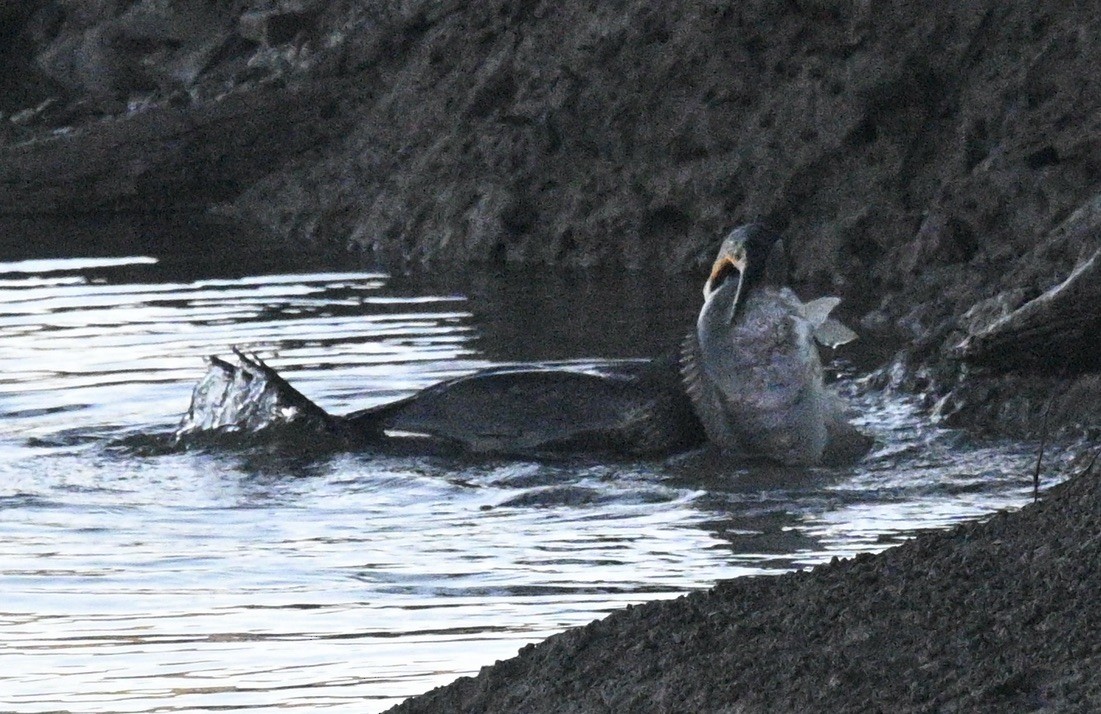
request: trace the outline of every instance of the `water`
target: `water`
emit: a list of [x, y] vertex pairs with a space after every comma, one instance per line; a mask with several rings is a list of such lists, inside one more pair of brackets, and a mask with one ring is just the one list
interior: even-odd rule
[[180, 451], [163, 448], [204, 368], [202, 356], [237, 345], [258, 351], [305, 393], [336, 414], [384, 402], [449, 376], [510, 361], [646, 356], [669, 347], [690, 319], [699, 295], [695, 282], [614, 274], [556, 277], [536, 273], [413, 281], [318, 263], [287, 263], [207, 243], [202, 254], [172, 259], [177, 243], [139, 230], [112, 245], [53, 236], [53, 254], [25, 242], [0, 269], [0, 709], [7, 711], [147, 712], [246, 709], [375, 711], [515, 653], [521, 646], [626, 605], [706, 587], [722, 578], [770, 574], [889, 546], [924, 528], [940, 527], [1026, 502], [1034, 448], [1001, 443], [978, 444], [927, 424], [904, 399], [874, 393], [858, 397], [864, 423], [880, 440], [876, 451], [856, 469], [738, 471], [713, 459], [551, 464], [498, 460], [458, 463], [435, 458], [336, 453], [300, 456], [272, 447]]

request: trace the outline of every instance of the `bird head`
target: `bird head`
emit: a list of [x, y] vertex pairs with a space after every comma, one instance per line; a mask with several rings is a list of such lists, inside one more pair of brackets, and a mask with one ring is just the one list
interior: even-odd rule
[[733, 322], [737, 315], [738, 309], [752, 289], [763, 282], [783, 282], [784, 276], [776, 273], [783, 273], [784, 250], [778, 236], [760, 224], [749, 224], [735, 229], [724, 239], [703, 289], [705, 304], [710, 302], [720, 292], [727, 294], [733, 289], [733, 295], [730, 299], [729, 322]]

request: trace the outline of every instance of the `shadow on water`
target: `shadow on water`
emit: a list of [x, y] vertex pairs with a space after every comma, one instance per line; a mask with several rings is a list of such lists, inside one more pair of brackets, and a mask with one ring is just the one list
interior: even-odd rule
[[700, 293], [697, 279], [618, 271], [556, 274], [541, 270], [409, 278], [325, 258], [310, 262], [255, 250], [223, 227], [200, 226], [184, 216], [164, 225], [83, 216], [66, 224], [19, 220], [0, 233], [0, 589], [0, 657], [6, 662], [3, 703], [9, 711], [73, 710], [90, 711], [189, 709], [289, 707], [376, 710], [515, 652], [520, 646], [630, 603], [675, 595], [731, 577], [764, 575], [888, 546], [923, 530], [1019, 505], [1029, 499], [1033, 450], [1026, 445], [978, 442], [931, 424], [905, 398], [857, 389], [853, 377], [869, 358], [849, 351], [834, 365], [865, 426], [877, 436], [877, 449], [856, 468], [802, 470], [738, 463], [707, 451], [654, 460], [456, 458], [452, 455], [347, 449], [345, 444], [319, 442], [316, 434], [222, 435], [181, 448], [171, 437], [209, 354], [237, 345], [261, 354], [299, 389], [332, 413], [342, 414], [397, 399], [438, 381], [502, 363], [650, 357], [674, 348], [694, 320]]

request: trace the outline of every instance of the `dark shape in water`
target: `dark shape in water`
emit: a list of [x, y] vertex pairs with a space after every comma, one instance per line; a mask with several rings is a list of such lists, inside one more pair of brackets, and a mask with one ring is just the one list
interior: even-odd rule
[[838, 301], [829, 297], [803, 304], [783, 283], [782, 248], [774, 235], [758, 225], [737, 228], [724, 241], [704, 289], [705, 301], [695, 330], [687, 338], [679, 361], [671, 356], [646, 362], [616, 361], [588, 369], [544, 366], [493, 368], [428, 387], [410, 397], [342, 417], [329, 415], [302, 395], [262, 361], [236, 351], [239, 366], [212, 357], [210, 370], [195, 388], [190, 408], [177, 431], [177, 438], [209, 431], [252, 432], [281, 424], [292, 424], [359, 444], [416, 445], [465, 453], [546, 456], [588, 453], [662, 456], [711, 442], [729, 453], [798, 465], [853, 461], [866, 453], [872, 441], [847, 423], [840, 399], [823, 385], [822, 369], [814, 339], [834, 347], [856, 336], [827, 315]]
[[211, 431], [252, 432], [286, 423], [346, 440], [352, 444], [372, 444], [408, 447], [419, 442], [434, 451], [541, 456], [604, 452], [633, 455], [666, 454], [702, 444], [705, 435], [679, 382], [677, 367], [671, 360], [609, 362], [591, 370], [544, 366], [493, 368], [433, 385], [405, 399], [343, 416], [331, 416], [307, 399], [260, 359], [234, 350], [240, 364], [235, 365], [213, 356], [210, 369], [194, 390], [191, 405], [177, 432], [177, 438]]

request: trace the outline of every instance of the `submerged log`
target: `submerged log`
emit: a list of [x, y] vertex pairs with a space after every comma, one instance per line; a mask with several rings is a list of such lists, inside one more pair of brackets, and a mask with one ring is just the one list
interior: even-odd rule
[[272, 87], [234, 93], [219, 98], [177, 106], [169, 103], [70, 129], [60, 129], [37, 139], [0, 148], [0, 214], [62, 214], [95, 211], [123, 211], [144, 212], [204, 208], [210, 203], [227, 201], [276, 166], [347, 129], [347, 113], [334, 110], [335, 105], [356, 91], [344, 80], [328, 80], [295, 87]]
[[954, 349], [953, 356], [975, 364], [1002, 369], [1028, 369], [1044, 372], [1078, 371], [1101, 367], [1101, 248], [1088, 259], [1080, 263], [1064, 281], [984, 327], [977, 328]]

